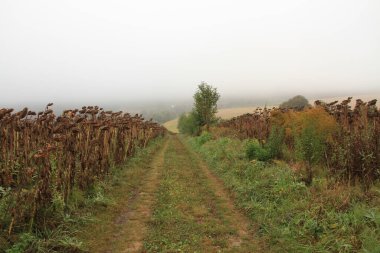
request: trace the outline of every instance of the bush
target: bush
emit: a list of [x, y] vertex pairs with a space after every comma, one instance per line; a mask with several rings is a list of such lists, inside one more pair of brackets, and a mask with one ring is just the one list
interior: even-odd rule
[[197, 145], [200, 146], [201, 146], [207, 142], [212, 139], [212, 137], [210, 133], [205, 131], [206, 132], [202, 132], [202, 134], [198, 137], [195, 139]]
[[192, 112], [188, 114], [182, 114], [179, 119], [178, 124], [178, 128], [180, 133], [186, 134], [194, 136], [198, 135], [200, 131], [200, 127], [199, 121], [197, 115], [193, 112]]
[[322, 158], [325, 148], [325, 144], [323, 136], [319, 133], [318, 133], [316, 125], [313, 119], [309, 118], [305, 123], [300, 133], [296, 135], [295, 142], [296, 143], [295, 148], [297, 158], [302, 161], [306, 163], [306, 169], [307, 177], [305, 181], [306, 185], [311, 185], [313, 177], [312, 165], [319, 163]]
[[245, 151], [246, 157], [250, 160], [255, 159], [256, 157], [257, 151], [260, 147], [260, 145], [257, 140], [250, 140], [246, 142]]
[[246, 156], [249, 160], [255, 159], [261, 161], [267, 161], [274, 158], [278, 158], [282, 155], [282, 151], [284, 139], [284, 129], [280, 127], [274, 126], [269, 136], [268, 141], [265, 145], [261, 145], [258, 140], [254, 139], [255, 140], [249, 140], [246, 144], [245, 150]]
[[295, 147], [296, 153], [297, 158], [310, 164], [317, 164], [321, 159], [323, 155], [325, 148], [325, 144], [322, 137], [318, 134], [314, 125], [310, 121], [310, 124], [306, 125], [302, 130], [300, 134], [296, 136], [296, 143]]
[[246, 144], [245, 150], [246, 156], [249, 160], [251, 160], [255, 159], [261, 161], [267, 161], [271, 159], [271, 154], [270, 150], [266, 147], [262, 147], [259, 142], [255, 139], [253, 140], [249, 140]]
[[284, 128], [283, 128], [279, 126], [273, 126], [270, 133], [267, 144], [266, 145], [269, 150], [271, 159], [272, 158], [280, 158], [282, 155], [282, 151], [284, 144], [285, 133]]

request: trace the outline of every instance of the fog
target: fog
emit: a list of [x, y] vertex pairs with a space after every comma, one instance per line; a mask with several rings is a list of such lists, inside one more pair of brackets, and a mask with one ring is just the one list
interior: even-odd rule
[[308, 1], [301, 0], [281, 1], [227, 1], [217, 0], [167, 1], [116, 1], [72, 0], [68, 1], [38, 0], [31, 1], [1, 0], [0, 8], [0, 106], [47, 103], [51, 101], [61, 104], [107, 104], [135, 108], [144, 104], [148, 107], [154, 107], [159, 104], [172, 105], [190, 102], [197, 85], [203, 80], [218, 88], [225, 101], [270, 102], [287, 96], [301, 94], [314, 97], [379, 92], [380, 85], [380, 0], [330, 0]]

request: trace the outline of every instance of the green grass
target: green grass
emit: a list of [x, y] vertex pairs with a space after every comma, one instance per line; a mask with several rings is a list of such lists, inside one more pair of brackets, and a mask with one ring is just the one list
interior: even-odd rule
[[245, 155], [245, 142], [236, 139], [222, 138], [205, 142], [199, 140], [200, 137], [187, 139], [187, 144], [201, 154], [209, 165], [236, 197], [236, 203], [258, 227], [258, 235], [271, 252], [380, 252], [380, 212], [379, 208], [380, 194], [379, 188], [375, 187], [368, 193], [364, 194], [360, 188], [334, 184], [333, 180], [325, 177], [316, 177], [312, 187], [306, 187], [297, 174], [283, 162], [270, 162], [249, 161]]
[[225, 218], [224, 211], [219, 199], [215, 195], [208, 184], [208, 180], [195, 161], [181, 143], [175, 138], [172, 145], [169, 146], [165, 157], [163, 172], [160, 186], [158, 190], [152, 220], [150, 223], [148, 235], [145, 241], [144, 246], [148, 252], [216, 252], [227, 247], [229, 236], [236, 233]]

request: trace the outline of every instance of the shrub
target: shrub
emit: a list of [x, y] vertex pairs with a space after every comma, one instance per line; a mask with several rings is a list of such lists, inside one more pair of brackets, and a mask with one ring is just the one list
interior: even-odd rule
[[279, 126], [273, 126], [270, 133], [266, 147], [268, 148], [270, 155], [271, 158], [280, 158], [282, 154], [281, 154], [283, 146], [285, 134], [284, 128], [283, 128]]
[[201, 146], [207, 142], [212, 139], [212, 137], [210, 133], [205, 131], [200, 135], [200, 136], [195, 139], [196, 142], [198, 146]]
[[296, 136], [296, 144], [295, 148], [297, 157], [306, 163], [306, 169], [307, 177], [305, 180], [306, 185], [311, 185], [313, 177], [312, 165], [318, 163], [322, 157], [325, 146], [321, 137], [317, 132], [315, 126], [310, 123], [302, 129], [301, 133]]
[[308, 186], [312, 183], [313, 175], [312, 166], [319, 163], [322, 159], [327, 143], [331, 142], [333, 133], [336, 131], [336, 120], [321, 108], [314, 108], [309, 110], [299, 113], [295, 119], [295, 134], [294, 132], [296, 157], [300, 160], [306, 163], [306, 169], [307, 177], [305, 181]]
[[181, 133], [190, 135], [194, 136], [199, 134], [200, 131], [199, 122], [198, 118], [194, 112], [192, 112], [188, 114], [182, 114], [179, 119], [178, 124], [178, 128], [180, 132]]
[[257, 151], [260, 147], [260, 145], [257, 140], [250, 140], [248, 141], [247, 142], [245, 148], [246, 157], [250, 160], [255, 159], [256, 157]]
[[245, 148], [246, 157], [250, 160], [256, 159], [260, 161], [267, 161], [271, 159], [271, 154], [270, 150], [266, 147], [261, 146], [259, 142], [255, 139], [253, 140], [251, 140], [247, 141]]
[[274, 126], [271, 132], [267, 143], [263, 145], [260, 144], [258, 140], [254, 139], [253, 140], [249, 140], [246, 144], [245, 150], [246, 156], [249, 160], [255, 159], [261, 161], [267, 161], [271, 159], [280, 157], [282, 152], [284, 137], [284, 129], [280, 127]]

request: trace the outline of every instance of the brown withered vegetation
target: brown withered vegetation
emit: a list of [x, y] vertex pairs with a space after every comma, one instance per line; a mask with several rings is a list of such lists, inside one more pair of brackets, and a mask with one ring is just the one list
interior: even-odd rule
[[336, 174], [340, 175], [354, 183], [358, 178], [368, 186], [373, 180], [380, 178], [380, 112], [376, 105], [377, 100], [375, 99], [368, 102], [364, 102], [360, 99], [356, 99], [356, 104], [353, 108], [349, 105], [353, 97], [350, 97], [340, 103], [336, 101], [327, 104], [316, 100], [315, 105], [324, 108], [328, 113], [334, 117], [338, 124], [338, 130], [333, 139], [332, 143], [329, 147], [329, 151], [326, 156], [332, 172]]
[[255, 138], [262, 142], [266, 140], [269, 136], [271, 123], [270, 119], [272, 111], [277, 110], [281, 110], [276, 108], [269, 109], [265, 107], [264, 109], [259, 107], [252, 113], [248, 113], [231, 119], [220, 123], [219, 125], [220, 127], [231, 128], [237, 130], [242, 138]]
[[[283, 128], [286, 136], [284, 142], [288, 149], [294, 151], [294, 126], [299, 118], [304, 117], [308, 110], [317, 110], [319, 109], [333, 120], [336, 127], [331, 136], [326, 137], [326, 147], [323, 162], [332, 174], [341, 179], [344, 179], [354, 184], [357, 181], [361, 181], [367, 187], [375, 180], [380, 178], [380, 111], [376, 105], [377, 99], [365, 102], [359, 99], [356, 100], [356, 105], [352, 108], [350, 104], [352, 96], [341, 102], [335, 101], [331, 103], [325, 103], [322, 101], [316, 101], [314, 108], [309, 108], [299, 112], [293, 110], [274, 108], [270, 109], [264, 108], [265, 109], [258, 108], [253, 114], [246, 114], [221, 123], [217, 127], [231, 129], [237, 132], [239, 137], [244, 138], [253, 138], [258, 139], [260, 143], [264, 143], [268, 140], [270, 133], [274, 126]], [[313, 116], [318, 116], [317, 114], [322, 112], [315, 111]], [[321, 126], [325, 125], [322, 121]]]
[[129, 113], [105, 111], [97, 106], [85, 106], [80, 109], [65, 110], [60, 116], [56, 116], [51, 108], [53, 104], [49, 102], [44, 111], [36, 113], [25, 108], [17, 113], [12, 109], [0, 109], [0, 186], [8, 191], [6, 211], [10, 213], [11, 221], [0, 224], [2, 230], [10, 234], [17, 230], [32, 229], [35, 224], [41, 223], [45, 217], [45, 210], [52, 202], [53, 194], [59, 194], [66, 205], [74, 187], [84, 190], [90, 189], [97, 181], [102, 179], [109, 173], [112, 166], [120, 165], [133, 155], [137, 147], [145, 147], [150, 140], [165, 133], [164, 128], [152, 121], [147, 121], [140, 115], [131, 116]]

